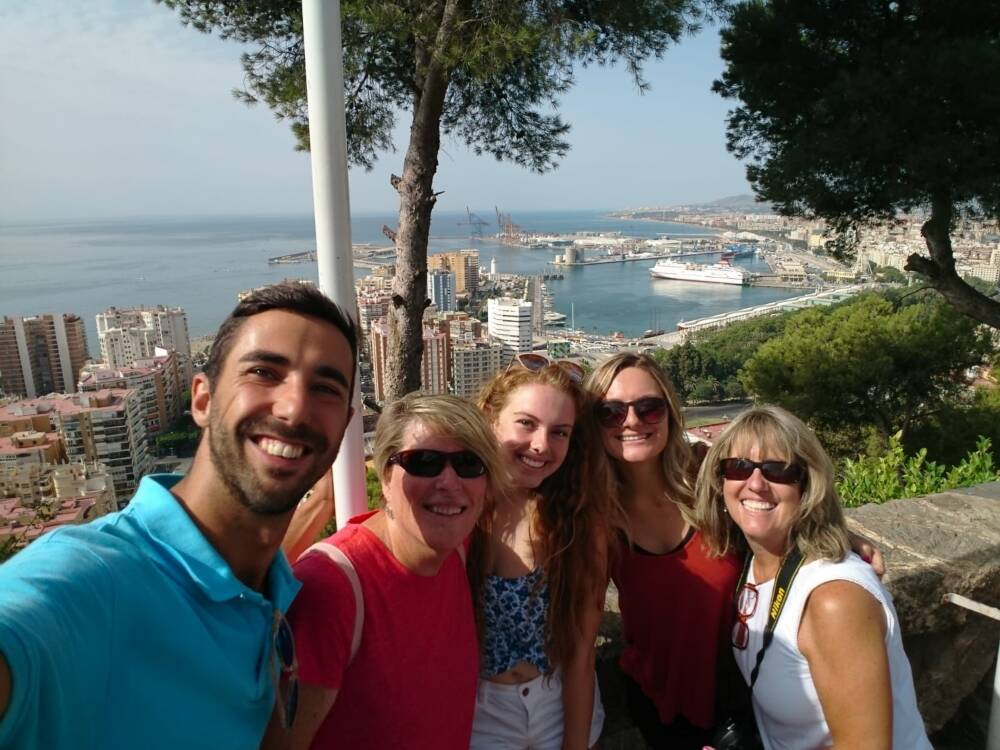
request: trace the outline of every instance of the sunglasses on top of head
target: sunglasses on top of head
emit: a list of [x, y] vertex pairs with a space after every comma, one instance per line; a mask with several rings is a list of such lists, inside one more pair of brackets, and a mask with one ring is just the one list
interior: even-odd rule
[[390, 456], [388, 463], [400, 465], [409, 475], [425, 478], [437, 477], [444, 469], [446, 465], [450, 464], [458, 477], [465, 479], [473, 479], [486, 474], [486, 466], [480, 457], [471, 450], [449, 452], [427, 449], [402, 450]]
[[727, 458], [720, 461], [719, 474], [727, 480], [742, 481], [749, 479], [755, 469], [760, 469], [763, 476], [767, 481], [782, 484], [790, 484], [801, 483], [805, 476], [805, 468], [800, 464], [781, 461], [768, 461], [758, 462], [745, 458]]
[[656, 424], [661, 422], [667, 417], [668, 407], [666, 399], [658, 397], [645, 397], [632, 401], [627, 401], [608, 400], [599, 402], [595, 408], [597, 420], [603, 427], [621, 427], [627, 419], [630, 408], [634, 410], [637, 418], [644, 424]]
[[559, 367], [576, 384], [582, 384], [585, 378], [585, 371], [578, 363], [567, 360], [551, 360], [543, 355], [531, 352], [527, 352], [514, 355], [506, 371], [519, 367], [536, 373], [550, 365]]

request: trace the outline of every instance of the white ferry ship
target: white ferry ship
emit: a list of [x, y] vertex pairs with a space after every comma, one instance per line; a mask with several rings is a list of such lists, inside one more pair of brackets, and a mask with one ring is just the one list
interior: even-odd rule
[[750, 280], [750, 275], [747, 271], [733, 266], [726, 261], [711, 265], [691, 263], [685, 263], [667, 259], [660, 259], [650, 270], [650, 275], [656, 278], [737, 285], [747, 285]]

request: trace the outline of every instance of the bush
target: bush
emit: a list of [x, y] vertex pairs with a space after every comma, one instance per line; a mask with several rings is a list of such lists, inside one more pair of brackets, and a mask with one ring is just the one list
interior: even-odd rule
[[900, 432], [890, 437], [887, 452], [878, 456], [869, 456], [844, 461], [841, 481], [836, 486], [843, 504], [851, 507], [873, 502], [882, 503], [893, 499], [923, 495], [1000, 479], [1000, 473], [994, 465], [990, 438], [979, 437], [975, 449], [967, 454], [960, 463], [949, 469], [944, 465], [927, 460], [927, 451], [922, 447], [915, 455], [905, 456]]

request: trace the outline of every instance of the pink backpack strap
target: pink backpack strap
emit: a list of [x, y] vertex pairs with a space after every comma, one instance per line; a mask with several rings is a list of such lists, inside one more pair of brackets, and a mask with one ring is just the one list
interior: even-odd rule
[[341, 549], [334, 545], [326, 542], [317, 542], [306, 550], [304, 554], [317, 553], [324, 555], [340, 568], [349, 581], [354, 594], [355, 602], [355, 621], [348, 665], [352, 662], [360, 646], [364, 621], [364, 601], [360, 581], [354, 565]]

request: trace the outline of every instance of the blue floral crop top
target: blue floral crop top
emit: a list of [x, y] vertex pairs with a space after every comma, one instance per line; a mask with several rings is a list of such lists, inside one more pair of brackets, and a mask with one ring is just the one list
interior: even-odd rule
[[521, 661], [532, 663], [545, 673], [549, 670], [549, 664], [545, 651], [545, 638], [547, 614], [549, 599], [547, 585], [539, 583], [542, 573], [540, 568], [516, 578], [505, 578], [491, 575], [487, 577], [483, 597], [485, 637], [482, 672], [485, 676], [493, 676], [506, 671]]

